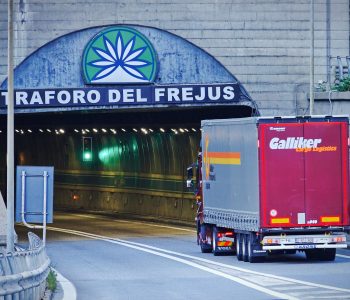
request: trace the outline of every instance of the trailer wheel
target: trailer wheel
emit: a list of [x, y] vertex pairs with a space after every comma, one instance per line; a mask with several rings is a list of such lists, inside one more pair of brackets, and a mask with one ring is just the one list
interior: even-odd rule
[[248, 262], [248, 253], [247, 248], [248, 244], [247, 241], [248, 235], [246, 234], [242, 234], [242, 258], [244, 262]]
[[236, 237], [236, 253], [237, 259], [238, 261], [242, 261], [243, 260], [242, 251], [242, 236], [241, 234], [237, 234]]

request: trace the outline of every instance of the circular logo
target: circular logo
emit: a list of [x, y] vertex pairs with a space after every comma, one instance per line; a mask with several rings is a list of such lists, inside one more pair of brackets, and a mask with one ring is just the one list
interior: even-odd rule
[[272, 217], [276, 217], [277, 215], [277, 210], [273, 209], [270, 211], [270, 216]]
[[90, 84], [113, 84], [136, 83], [146, 83], [153, 82], [155, 78], [157, 69], [157, 62], [155, 50], [149, 41], [142, 34], [135, 30], [127, 27], [114, 26], [106, 29], [97, 34], [88, 44], [84, 51], [82, 64], [85, 83]]

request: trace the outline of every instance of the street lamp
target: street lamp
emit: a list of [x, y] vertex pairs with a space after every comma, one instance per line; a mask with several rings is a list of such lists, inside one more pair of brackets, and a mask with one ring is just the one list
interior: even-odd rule
[[8, 0], [8, 77], [7, 86], [8, 92], [7, 115], [7, 245], [7, 252], [14, 252], [14, 109], [13, 66], [13, 0]]
[[314, 101], [314, 0], [310, 0], [310, 50], [310, 116], [313, 115]]

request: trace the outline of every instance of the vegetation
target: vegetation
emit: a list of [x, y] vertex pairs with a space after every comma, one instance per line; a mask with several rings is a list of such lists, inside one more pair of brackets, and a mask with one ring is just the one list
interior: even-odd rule
[[347, 77], [345, 78], [338, 83], [333, 86], [332, 85], [332, 90], [335, 91], [343, 92], [350, 91], [350, 77]]
[[57, 286], [57, 275], [51, 268], [47, 278], [47, 287], [50, 291], [54, 292], [56, 290]]

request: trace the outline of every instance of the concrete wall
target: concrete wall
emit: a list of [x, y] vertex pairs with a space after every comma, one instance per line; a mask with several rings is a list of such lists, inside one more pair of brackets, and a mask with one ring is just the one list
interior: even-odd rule
[[[257, 101], [262, 115], [289, 115], [307, 112], [308, 104], [307, 98], [309, 75], [309, 0], [249, 0], [165, 0], [161, 1], [149, 0], [130, 0], [126, 1], [94, 0], [75, 1], [69, 0], [15, 0], [15, 59], [16, 65], [41, 46], [55, 38], [73, 31], [92, 26], [111, 24], [135, 24], [151, 26], [166, 30], [185, 38], [204, 49], [216, 58], [243, 83], [250, 94]], [[315, 80], [327, 80], [327, 55], [338, 56], [349, 56], [349, 0], [315, 0]], [[0, 83], [6, 77], [7, 17], [7, 0], [0, 0]], [[330, 32], [327, 33], [327, 5], [329, 6]]]

